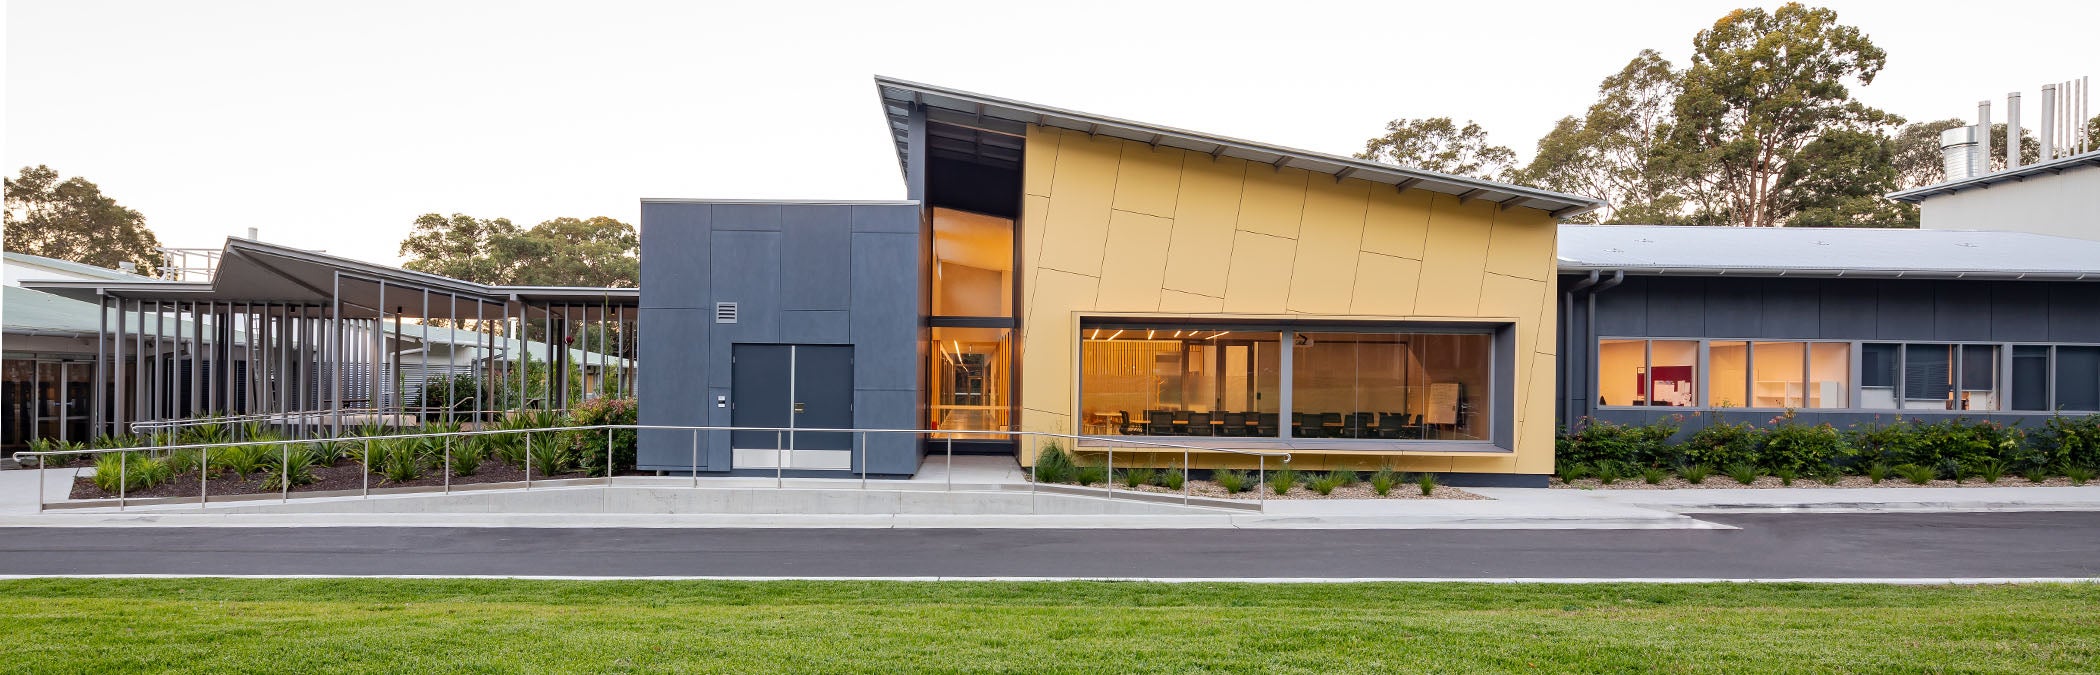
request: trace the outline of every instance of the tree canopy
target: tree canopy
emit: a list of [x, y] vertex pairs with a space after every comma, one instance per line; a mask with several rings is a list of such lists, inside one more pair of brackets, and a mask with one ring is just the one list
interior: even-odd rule
[[522, 230], [505, 218], [483, 219], [456, 213], [449, 217], [433, 213], [416, 218], [414, 232], [401, 243], [400, 254], [410, 257], [403, 267], [485, 284], [586, 286], [591, 287], [635, 287], [639, 279], [638, 236], [634, 226], [610, 217], [556, 218]]
[[60, 181], [58, 173], [47, 166], [23, 167], [17, 176], [5, 179], [4, 243], [7, 250], [110, 268], [125, 262], [136, 263], [141, 274], [155, 275], [161, 263], [158, 239], [146, 224], [144, 216], [102, 194], [97, 184], [77, 176]]
[[1357, 158], [1388, 163], [1456, 175], [1477, 177], [1492, 180], [1508, 173], [1515, 164], [1515, 153], [1509, 148], [1488, 143], [1486, 131], [1470, 120], [1460, 127], [1447, 117], [1420, 119], [1396, 119], [1387, 123], [1385, 134], [1368, 140], [1364, 151], [1357, 154]]

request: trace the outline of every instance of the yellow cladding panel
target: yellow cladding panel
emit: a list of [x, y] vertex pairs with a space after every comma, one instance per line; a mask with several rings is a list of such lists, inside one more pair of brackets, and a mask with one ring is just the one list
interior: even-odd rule
[[1023, 243], [1023, 275], [1021, 279], [1028, 279], [1038, 267], [1045, 237], [1045, 219], [1051, 200], [1047, 197], [1032, 195], [1023, 196], [1022, 216], [1020, 225]]
[[1165, 313], [1210, 314], [1223, 312], [1223, 298], [1206, 296], [1168, 289], [1162, 291], [1159, 310]]
[[1283, 313], [1290, 282], [1295, 244], [1293, 240], [1250, 232], [1235, 232], [1228, 280], [1224, 300], [1224, 311], [1236, 313]]
[[1140, 143], [1124, 142], [1115, 189], [1114, 209], [1168, 218], [1174, 217], [1180, 181], [1181, 166], [1188, 152], [1172, 148], [1156, 148]]
[[1358, 180], [1347, 180], [1337, 183], [1323, 175], [1312, 179], [1307, 187], [1287, 305], [1289, 311], [1322, 314], [1336, 314], [1349, 312], [1357, 275], [1356, 264], [1362, 240], [1369, 184]]
[[1515, 473], [1519, 463], [1518, 458], [1508, 454], [1499, 454], [1476, 457], [1455, 457], [1451, 459], [1451, 471], [1470, 473]]
[[1423, 260], [1424, 266], [1416, 302], [1417, 314], [1437, 316], [1471, 316], [1477, 311], [1493, 219], [1494, 203], [1479, 201], [1462, 205], [1453, 195], [1434, 195]]
[[1555, 239], [1557, 232], [1557, 223], [1549, 214], [1528, 208], [1512, 208], [1495, 213], [1486, 268], [1488, 272], [1510, 276], [1545, 281], [1554, 273]]
[[1076, 328], [1073, 324], [1071, 309], [1088, 307], [1098, 295], [1098, 281], [1093, 277], [1046, 269], [1036, 275], [1033, 302], [1027, 313], [1022, 349], [1023, 370], [1021, 405], [1041, 410], [1065, 410], [1069, 408], [1072, 391]]
[[1301, 169], [1288, 168], [1280, 169], [1260, 165], [1250, 164], [1246, 173], [1245, 185], [1240, 204], [1237, 228], [1243, 231], [1254, 232], [1290, 239], [1297, 238], [1310, 173]]
[[1042, 267], [1091, 276], [1099, 275], [1121, 151], [1120, 143], [1112, 139], [1092, 138], [1078, 132], [1065, 132], [1060, 140], [1052, 186], [1055, 198], [1050, 201], [1045, 224], [1048, 234], [1044, 240], [1039, 263]]
[[1392, 256], [1419, 260], [1423, 258], [1425, 241], [1429, 227], [1432, 193], [1424, 190], [1407, 190], [1397, 192], [1384, 186], [1373, 186], [1370, 192], [1362, 250]]
[[1423, 265], [1420, 261], [1361, 251], [1358, 257], [1350, 307], [1347, 313], [1363, 315], [1404, 316], [1414, 313], [1417, 286]]
[[1061, 134], [1057, 131], [1034, 125], [1029, 125], [1024, 148], [1024, 194], [1046, 197], [1051, 196], [1052, 178]]
[[1517, 319], [1517, 350], [1522, 354], [1536, 351], [1539, 335], [1537, 318], [1541, 315], [1541, 304], [1544, 299], [1541, 289], [1547, 283], [1490, 273], [1485, 275], [1480, 288], [1481, 300], [1476, 315], [1488, 317], [1512, 317]]
[[1112, 212], [1098, 298], [1093, 308], [1108, 311], [1155, 311], [1160, 307], [1161, 284], [1173, 222], [1169, 219], [1117, 210]]
[[1540, 309], [1537, 326], [1540, 331], [1534, 338], [1536, 352], [1555, 355], [1560, 341], [1557, 331], [1558, 312], [1560, 308], [1558, 294], [1555, 284], [1549, 276], [1549, 280], [1541, 285]]
[[1554, 444], [1555, 422], [1553, 413], [1555, 389], [1556, 358], [1550, 354], [1534, 354], [1530, 364], [1533, 375], [1527, 388], [1516, 395], [1528, 414], [1517, 426], [1516, 465], [1515, 470], [1520, 473], [1547, 474], [1554, 472]]
[[1224, 295], [1234, 229], [1238, 216], [1245, 173], [1249, 171], [1249, 162], [1233, 158], [1214, 159], [1202, 154], [1186, 153], [1184, 159], [1164, 282], [1164, 288], [1219, 298]]

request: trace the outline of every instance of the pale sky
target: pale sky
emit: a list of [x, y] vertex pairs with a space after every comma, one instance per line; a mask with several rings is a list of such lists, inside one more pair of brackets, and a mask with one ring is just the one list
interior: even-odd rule
[[[4, 170], [39, 164], [93, 180], [118, 201], [139, 211], [170, 246], [212, 247], [255, 226], [266, 240], [393, 264], [417, 214], [460, 212], [530, 225], [551, 217], [605, 215], [636, 223], [641, 197], [901, 199], [903, 186], [870, 77], [881, 74], [1060, 107], [1332, 153], [1350, 154], [1392, 118], [1443, 116], [1475, 120], [1525, 157], [1554, 120], [1587, 108], [1599, 80], [1648, 47], [1684, 66], [1692, 37], [1741, 2], [1140, 2], [737, 2], [194, 2], [15, 0], [6, 5]], [[2087, 38], [2044, 37], [2046, 26], [2100, 26], [2100, 3], [2086, 2], [1825, 2], [1889, 53], [1888, 67], [1860, 99], [1915, 120], [1973, 116], [1978, 99], [1994, 99], [2001, 123], [2006, 92], [2025, 91], [2028, 127], [2037, 123], [2040, 85], [2100, 71], [2100, 53]]]

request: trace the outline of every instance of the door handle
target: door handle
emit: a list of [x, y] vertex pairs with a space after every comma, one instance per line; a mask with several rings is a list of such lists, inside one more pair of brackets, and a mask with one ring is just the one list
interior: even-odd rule
[[800, 402], [795, 402], [793, 405], [793, 412], [799, 414], [806, 412], [804, 403]]

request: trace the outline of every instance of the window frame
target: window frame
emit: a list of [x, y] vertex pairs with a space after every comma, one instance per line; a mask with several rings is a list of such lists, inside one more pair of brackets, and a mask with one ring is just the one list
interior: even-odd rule
[[1488, 431], [1485, 439], [1393, 439], [1311, 438], [1292, 435], [1288, 423], [1281, 424], [1275, 437], [1163, 436], [1100, 434], [1099, 438], [1150, 441], [1172, 438], [1174, 443], [1192, 445], [1217, 445], [1226, 437], [1234, 447], [1268, 447], [1331, 450], [1448, 450], [1505, 453], [1514, 451], [1516, 389], [1513, 354], [1516, 324], [1505, 321], [1451, 321], [1335, 320], [1243, 319], [1231, 317], [1169, 317], [1138, 315], [1080, 315], [1074, 323], [1071, 409], [1074, 420], [1083, 415], [1086, 389], [1084, 349], [1090, 331], [1101, 328], [1222, 330], [1276, 332], [1281, 360], [1278, 384], [1278, 414], [1287, 421], [1295, 411], [1295, 341], [1298, 333], [1351, 333], [1479, 335], [1488, 337], [1488, 407], [1483, 416]]
[[[2100, 411], [2062, 409], [2058, 391], [2058, 350], [2063, 347], [2100, 348], [2100, 343], [2069, 342], [1840, 339], [1795, 339], [1760, 337], [1682, 337], [1618, 335], [1600, 335], [1587, 346], [1587, 371], [1582, 382], [1590, 411], [1646, 411], [1669, 410], [1779, 412], [1788, 408], [1744, 406], [1734, 407], [1713, 407], [1709, 397], [1712, 390], [1711, 346], [1715, 343], [1743, 343], [1745, 347], [1745, 396], [1754, 401], [1754, 391], [1749, 381], [1755, 371], [1755, 344], [1780, 342], [1804, 344], [1804, 384], [1813, 370], [1813, 343], [1848, 344], [1849, 377], [1845, 407], [1793, 408], [1805, 412], [1965, 414], [1972, 413], [2026, 415], [2067, 413], [2088, 414]], [[1667, 406], [1604, 405], [1596, 403], [1601, 389], [1599, 349], [1605, 341], [1644, 341], [1644, 364], [1652, 363], [1653, 341], [1698, 342], [1696, 406]], [[1953, 375], [1950, 387], [1957, 397], [1965, 389], [1963, 362], [1968, 347], [1994, 347], [1992, 388], [1996, 398], [1995, 409], [1922, 409], [1901, 407], [1910, 345], [1951, 347]], [[2043, 347], [2047, 349], [2046, 376], [2047, 410], [2017, 410], [2010, 407], [2013, 388], [2013, 356], [2015, 347]], [[1898, 402], [1895, 408], [1861, 407], [1864, 346], [1877, 344], [1897, 345], [1897, 362], [1894, 386]]]

